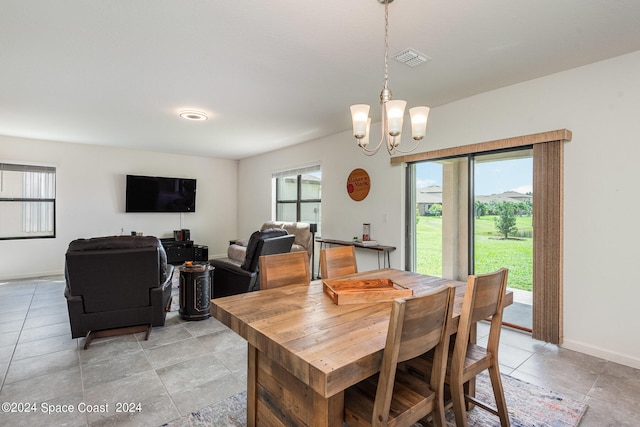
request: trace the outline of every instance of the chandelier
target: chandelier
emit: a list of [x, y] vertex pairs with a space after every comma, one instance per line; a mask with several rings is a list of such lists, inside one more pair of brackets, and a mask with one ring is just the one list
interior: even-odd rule
[[400, 100], [392, 100], [392, 94], [388, 84], [389, 77], [388, 72], [388, 5], [394, 0], [376, 0], [380, 3], [384, 3], [385, 9], [384, 52], [384, 85], [380, 95], [380, 102], [382, 106], [382, 114], [381, 125], [382, 133], [380, 141], [374, 149], [368, 149], [369, 141], [371, 120], [369, 116], [370, 105], [359, 104], [350, 106], [353, 125], [353, 134], [365, 154], [371, 156], [378, 152], [384, 141], [390, 155], [396, 153], [407, 153], [416, 149], [420, 140], [425, 137], [429, 107], [414, 107], [409, 110], [411, 120], [412, 134], [415, 144], [410, 150], [403, 150], [399, 148], [401, 138], [406, 101]]

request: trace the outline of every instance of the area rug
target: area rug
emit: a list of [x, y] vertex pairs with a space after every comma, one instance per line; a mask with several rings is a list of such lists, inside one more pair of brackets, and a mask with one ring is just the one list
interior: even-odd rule
[[[503, 374], [503, 384], [512, 427], [569, 427], [578, 425], [587, 408], [586, 404], [566, 398], [559, 394], [535, 385], [527, 383]], [[243, 392], [164, 425], [168, 427], [187, 427], [204, 426], [227, 427], [246, 427], [246, 393]], [[500, 427], [499, 420], [494, 416], [479, 408], [475, 408], [468, 412], [469, 427]], [[482, 400], [493, 403], [493, 395], [487, 373], [478, 376], [476, 395]], [[448, 410], [446, 415], [448, 427], [455, 427], [455, 422], [452, 410]]]

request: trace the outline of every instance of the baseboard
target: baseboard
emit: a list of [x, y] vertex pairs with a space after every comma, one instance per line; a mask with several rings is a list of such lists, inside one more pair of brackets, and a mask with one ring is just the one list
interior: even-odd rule
[[562, 347], [568, 349], [591, 355], [617, 363], [635, 368], [640, 370], [640, 358], [624, 354], [618, 353], [605, 349], [586, 344], [582, 342], [569, 340], [565, 338]]
[[0, 276], [0, 281], [12, 280], [27, 279], [54, 276], [60, 276], [64, 275], [64, 271], [41, 271], [39, 272], [31, 272], [5, 276], [6, 275]]

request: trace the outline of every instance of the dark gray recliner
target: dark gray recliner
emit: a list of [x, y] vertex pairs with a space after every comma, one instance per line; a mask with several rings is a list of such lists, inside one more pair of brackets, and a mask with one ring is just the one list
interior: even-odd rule
[[163, 326], [171, 301], [171, 284], [174, 266], [167, 264], [166, 253], [158, 238], [150, 236], [115, 236], [75, 240], [70, 243], [66, 255], [65, 269], [66, 285], [64, 294], [67, 301], [72, 337], [76, 338], [86, 336], [85, 349], [93, 338], [143, 331], [149, 334], [152, 326]]
[[210, 260], [210, 264], [213, 268], [212, 298], [216, 298], [259, 290], [259, 274], [258, 265], [260, 256], [290, 252], [295, 236], [287, 233], [285, 229], [268, 229], [263, 231], [257, 231], [252, 234], [247, 245], [246, 255], [243, 264], [228, 258]]

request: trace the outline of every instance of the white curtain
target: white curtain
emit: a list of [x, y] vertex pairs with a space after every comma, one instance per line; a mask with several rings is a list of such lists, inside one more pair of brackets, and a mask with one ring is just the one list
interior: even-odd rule
[[51, 199], [55, 199], [55, 172], [27, 171], [23, 171], [23, 199], [35, 199], [32, 201], [25, 201], [23, 204], [23, 231], [29, 233], [53, 232], [54, 228], [54, 204]]

